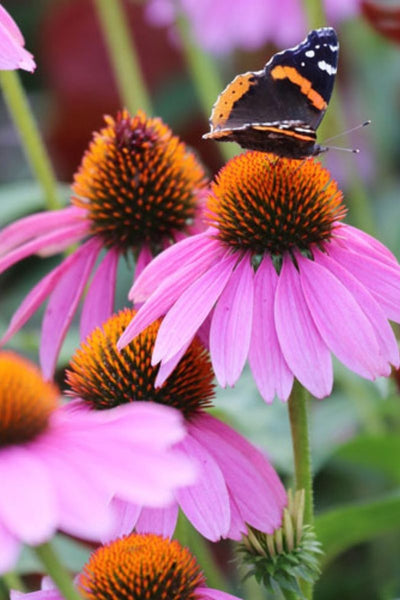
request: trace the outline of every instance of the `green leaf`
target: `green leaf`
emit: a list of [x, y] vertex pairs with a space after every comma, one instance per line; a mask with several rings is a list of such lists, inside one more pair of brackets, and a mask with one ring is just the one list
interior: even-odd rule
[[337, 450], [335, 457], [361, 466], [376, 469], [382, 472], [397, 484], [400, 484], [400, 460], [396, 457], [400, 457], [400, 436], [385, 433], [385, 435], [361, 435], [346, 443]]
[[400, 529], [400, 489], [397, 493], [386, 496], [370, 502], [360, 503], [354, 503], [330, 510], [316, 517], [315, 522], [315, 529], [317, 537], [322, 544], [325, 554], [322, 558], [322, 562], [326, 564], [342, 552], [355, 545], [366, 541], [385, 533]]
[[[82, 568], [89, 558], [91, 551], [86, 545], [61, 534], [57, 534], [52, 540], [52, 544], [61, 561], [68, 570], [74, 573], [78, 573]], [[20, 575], [43, 572], [43, 566], [38, 559], [35, 553], [28, 547], [24, 547], [17, 565], [16, 570]]]

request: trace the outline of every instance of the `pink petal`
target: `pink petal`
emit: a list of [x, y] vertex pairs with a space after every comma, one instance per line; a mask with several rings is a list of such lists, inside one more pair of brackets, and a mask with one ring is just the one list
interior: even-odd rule
[[198, 587], [196, 590], [196, 599], [199, 600], [242, 600], [239, 598], [218, 590], [210, 588], [202, 588]]
[[161, 509], [143, 508], [136, 525], [136, 531], [140, 533], [155, 533], [164, 537], [172, 537], [175, 530], [178, 514], [178, 506], [177, 502], [173, 502], [170, 506]]
[[188, 519], [203, 536], [212, 541], [216, 541], [227, 534], [230, 522], [229, 499], [223, 476], [218, 465], [208, 451], [190, 435], [178, 446], [184, 450], [189, 457], [196, 460], [198, 464], [198, 476], [197, 483], [189, 487], [179, 490], [176, 494], [176, 498]]
[[42, 543], [52, 537], [57, 526], [57, 516], [55, 498], [51, 483], [45, 469], [34, 453], [34, 445], [32, 449], [22, 446], [14, 446], [1, 449], [0, 474], [0, 479], [2, 486], [0, 497], [0, 519], [16, 537], [31, 545]]
[[35, 239], [21, 246], [4, 256], [0, 260], [0, 274], [14, 264], [25, 258], [38, 252], [47, 247], [56, 245], [58, 250], [80, 240], [87, 233], [87, 224], [85, 222], [77, 224], [69, 225]]
[[223, 387], [227, 385], [233, 386], [240, 376], [248, 355], [252, 325], [253, 311], [253, 297], [254, 293], [253, 280], [254, 274], [250, 256], [246, 253], [233, 272], [215, 307], [211, 323], [210, 336], [210, 351], [215, 374], [219, 384]]
[[331, 356], [329, 351], [315, 326], [302, 291], [299, 274], [294, 266], [290, 257], [284, 256], [283, 263], [277, 287], [274, 308], [276, 330], [282, 352], [286, 362], [296, 378], [317, 398], [321, 398], [331, 393], [333, 382], [333, 374]]
[[369, 257], [363, 254], [343, 249], [336, 245], [330, 244], [329, 251], [329, 255], [340, 264], [349, 271], [363, 284], [379, 303], [385, 314], [390, 319], [400, 323], [400, 269], [399, 265], [390, 265]]
[[397, 369], [399, 365], [399, 350], [396, 338], [381, 308], [370, 293], [350, 272], [345, 269], [337, 262], [321, 251], [318, 251], [313, 253], [316, 262], [323, 265], [336, 277], [340, 280], [353, 296], [367, 317], [374, 330], [382, 355], [385, 360], [391, 362]]
[[267, 257], [263, 259], [256, 273], [254, 283], [254, 307], [252, 335], [249, 353], [249, 363], [258, 388], [263, 398], [270, 404], [276, 395], [285, 401], [289, 398], [293, 383], [293, 375], [288, 367], [282, 354], [275, 328], [274, 315], [274, 305], [278, 276], [271, 260]]
[[135, 267], [135, 279], [137, 279], [144, 269], [146, 267], [149, 265], [153, 258], [153, 255], [149, 246], [146, 244], [141, 248]]
[[[12, 570], [14, 567], [17, 561], [20, 549], [20, 543], [16, 538], [4, 525], [0, 518], [0, 575]], [[11, 599], [14, 596], [10, 595]]]
[[32, 55], [24, 47], [24, 39], [18, 27], [14, 21], [4, 8], [0, 5], [0, 70], [13, 70], [19, 68], [32, 72], [36, 69], [36, 65]]
[[95, 274], [91, 282], [83, 305], [80, 324], [80, 333], [81, 339], [85, 339], [95, 328], [103, 324], [113, 313], [117, 271], [119, 256], [118, 250], [111, 249], [105, 256], [97, 269]]
[[298, 254], [296, 256], [300, 270], [300, 278], [305, 298], [313, 319], [320, 334], [330, 350], [349, 368], [360, 375], [369, 378], [373, 378], [378, 374], [388, 375], [390, 371], [389, 365], [382, 360], [373, 327], [352, 295], [346, 288], [333, 274], [320, 264]]
[[161, 387], [166, 380], [176, 367], [186, 352], [191, 343], [192, 343], [193, 339], [190, 339], [180, 350], [177, 354], [167, 361], [162, 361], [159, 368], [154, 385], [155, 388]]
[[[75, 207], [70, 207], [55, 211], [48, 211], [31, 215], [18, 220], [9, 225], [0, 231], [0, 255], [4, 255], [7, 252], [23, 243], [47, 233], [54, 232], [55, 229], [59, 229], [61, 223], [63, 228], [68, 225], [72, 225], [82, 220], [84, 214], [82, 210]], [[89, 221], [86, 226], [89, 228]]]
[[197, 271], [197, 275], [206, 271], [213, 262], [225, 252], [225, 250], [218, 240], [212, 237], [207, 233], [203, 233], [188, 238], [170, 247], [157, 256], [143, 272], [137, 278], [129, 294], [129, 299], [136, 302], [141, 302], [146, 300], [157, 288], [165, 278], [176, 274], [182, 267], [188, 264], [193, 264], [193, 269]]
[[152, 364], [172, 358], [188, 340], [192, 338], [215, 304], [225, 287], [231, 276], [232, 271], [238, 259], [237, 254], [228, 254], [201, 276], [188, 288], [181, 295], [166, 315], [161, 324], [153, 351]]
[[67, 332], [90, 274], [101, 248], [101, 241], [93, 237], [75, 252], [80, 256], [63, 275], [57, 284], [50, 297], [43, 320], [40, 350], [40, 362], [45, 379], [51, 378], [54, 372], [60, 348]]
[[340, 237], [341, 235], [346, 240], [346, 244], [350, 250], [353, 250], [362, 254], [364, 253], [373, 258], [397, 265], [398, 263], [396, 257], [392, 254], [388, 248], [379, 241], [361, 230], [346, 224], [343, 224], [338, 228]]
[[106, 537], [102, 538], [102, 544], [113, 540], [118, 537], [131, 533], [134, 528], [141, 511], [141, 506], [122, 500], [116, 497], [114, 497], [111, 502], [111, 507], [114, 514], [114, 521], [112, 529], [108, 532]]

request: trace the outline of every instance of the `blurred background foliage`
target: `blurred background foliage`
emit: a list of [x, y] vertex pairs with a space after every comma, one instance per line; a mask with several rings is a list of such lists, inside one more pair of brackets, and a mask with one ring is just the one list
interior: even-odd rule
[[[333, 397], [313, 403], [312, 442], [318, 532], [325, 543], [326, 571], [315, 589], [317, 600], [343, 599], [390, 600], [400, 597], [400, 377], [368, 383], [337, 364]], [[335, 96], [328, 113], [323, 135], [334, 135], [371, 118], [371, 126], [334, 142], [361, 148], [359, 155], [331, 151], [321, 157], [343, 189], [349, 210], [347, 221], [368, 230], [400, 257], [400, 16], [396, 28], [390, 28], [390, 38], [380, 32], [388, 22], [370, 14], [365, 3], [364, 12], [338, 26], [341, 49]], [[10, 0], [2, 2], [22, 29], [28, 49], [34, 53], [38, 67], [34, 75], [20, 73], [60, 182], [60, 192], [67, 203], [70, 183], [94, 130], [101, 128], [103, 114], [115, 114], [121, 104], [93, 1], [89, 0]], [[154, 28], [144, 17], [144, 2], [125, 0], [124, 9], [146, 83], [150, 91], [155, 113], [160, 116], [199, 154], [212, 178], [224, 161], [219, 146], [200, 137], [209, 127], [182, 51], [166, 28]], [[268, 453], [288, 486], [292, 476], [292, 454], [286, 405], [277, 402], [267, 407], [259, 396], [248, 370], [234, 389], [218, 390], [215, 410]], [[0, 103], [0, 227], [26, 214], [45, 209], [40, 187], [35, 184], [5, 106]], [[178, 533], [203, 562], [212, 583], [222, 579], [227, 589], [249, 600], [267, 597], [251, 582], [241, 584], [230, 543], [223, 542], [210, 548], [182, 522]], [[30, 258], [0, 277], [0, 329], [2, 333], [23, 297], [59, 258]], [[211, 58], [224, 86], [237, 72], [260, 69], [276, 48], [268, 41], [255, 51], [238, 50]], [[36, 314], [8, 345], [36, 360], [41, 314]], [[80, 569], [88, 548], [60, 536], [57, 547], [71, 570]], [[64, 344], [57, 377], [63, 387], [63, 370], [79, 340], [76, 324]], [[117, 308], [124, 306], [132, 275], [132, 264], [120, 265]], [[31, 579], [39, 569], [27, 550], [21, 558], [20, 572]], [[400, 11], [400, 2], [389, 2], [389, 7]], [[217, 568], [211, 565], [209, 552], [216, 560]]]

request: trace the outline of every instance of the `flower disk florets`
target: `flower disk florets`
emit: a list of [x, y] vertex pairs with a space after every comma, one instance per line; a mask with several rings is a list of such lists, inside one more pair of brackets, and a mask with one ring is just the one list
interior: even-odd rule
[[156, 321], [119, 352], [116, 347], [118, 339], [136, 313], [134, 309], [126, 309], [112, 317], [100, 328], [96, 328], [76, 352], [71, 361], [70, 368], [67, 372], [67, 381], [74, 395], [78, 396], [95, 409], [106, 409], [137, 400], [142, 401], [153, 401], [179, 409], [186, 418], [202, 408], [209, 406], [214, 393], [212, 368], [208, 354], [200, 342], [195, 338], [174, 370], [165, 383], [155, 389], [156, 378], [160, 366], [151, 366], [151, 357], [161, 320]]
[[177, 541], [171, 541], [153, 534], [142, 535], [132, 534], [100, 548], [93, 554], [78, 579], [78, 588], [84, 598], [91, 600], [196, 600], [196, 587], [204, 585], [205, 581], [198, 565], [187, 549], [182, 547]]
[[302, 161], [273, 157], [260, 152], [247, 152], [231, 160], [220, 172], [212, 188], [212, 193], [208, 201], [208, 222], [218, 229], [218, 237], [231, 248], [239, 250], [249, 250], [258, 255], [267, 253], [278, 256], [289, 250], [308, 251], [313, 244], [318, 245], [332, 236], [333, 223], [343, 218], [346, 212], [342, 202], [342, 194], [326, 169], [313, 159]]
[[39, 370], [30, 362], [11, 352], [0, 352], [0, 448], [7, 445], [18, 444], [31, 441], [46, 430], [51, 413], [56, 409], [58, 393], [56, 387], [44, 380]]
[[161, 240], [171, 238], [174, 232], [183, 231], [195, 218], [197, 193], [206, 185], [203, 168], [196, 158], [159, 118], [148, 118], [141, 110], [133, 117], [123, 110], [115, 119], [109, 116], [105, 117], [106, 126], [96, 133], [74, 178], [72, 203], [87, 210], [92, 234], [101, 236], [106, 247], [126, 252], [145, 242], [159, 251]]

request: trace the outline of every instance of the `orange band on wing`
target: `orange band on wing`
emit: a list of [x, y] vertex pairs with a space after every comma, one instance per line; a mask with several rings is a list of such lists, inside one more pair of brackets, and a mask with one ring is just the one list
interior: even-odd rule
[[306, 141], [315, 141], [315, 135], [304, 135], [299, 133], [295, 131], [283, 129], [278, 127], [266, 126], [261, 126], [263, 125], [257, 126], [253, 125], [251, 128], [256, 130], [276, 132], [283, 135]]
[[234, 77], [235, 78], [225, 89], [220, 95], [213, 108], [210, 120], [213, 128], [219, 128], [224, 126], [231, 114], [233, 106], [239, 99], [245, 95], [251, 86], [255, 84], [254, 73], [250, 72]]
[[301, 91], [319, 111], [326, 108], [327, 104], [321, 95], [313, 89], [310, 81], [304, 77], [293, 67], [278, 65], [270, 72], [273, 79], [286, 79], [299, 86]]

